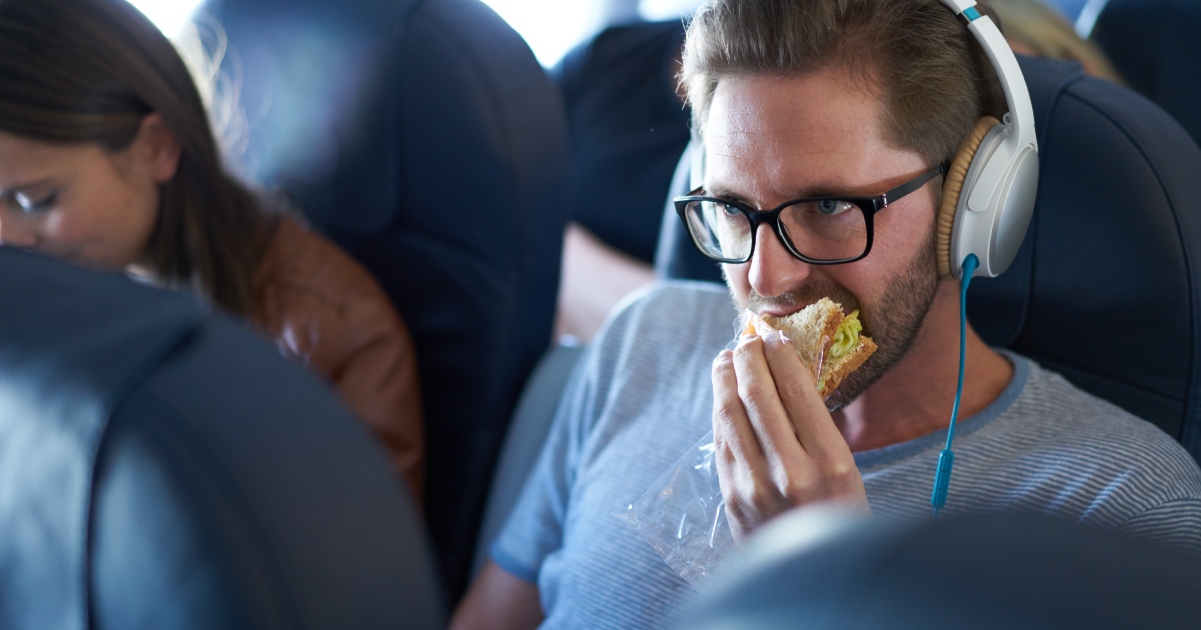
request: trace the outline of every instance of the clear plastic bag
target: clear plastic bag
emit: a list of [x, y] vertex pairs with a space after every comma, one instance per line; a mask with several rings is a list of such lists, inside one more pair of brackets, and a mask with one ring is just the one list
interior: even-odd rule
[[[725, 506], [719, 482], [713, 435], [710, 431], [646, 489], [639, 497], [617, 516], [640, 533], [656, 550], [668, 565], [692, 585], [697, 586], [721, 568], [725, 559], [736, 546], [727, 520]], [[803, 362], [817, 379], [831, 340], [823, 339], [809, 346], [794, 343]], [[732, 349], [753, 325], [754, 334], [764, 335], [772, 331], [771, 327], [747, 310], [735, 321], [735, 340], [727, 347]]]
[[639, 532], [658, 552], [669, 566], [695, 587], [720, 568], [725, 557], [735, 546], [727, 521], [715, 461], [713, 435], [711, 430], [652, 484], [619, 517]]

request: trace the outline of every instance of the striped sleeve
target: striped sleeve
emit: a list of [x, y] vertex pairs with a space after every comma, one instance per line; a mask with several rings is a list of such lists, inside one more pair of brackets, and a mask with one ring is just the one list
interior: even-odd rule
[[1162, 503], [1133, 516], [1120, 526], [1118, 530], [1141, 538], [1155, 541], [1201, 553], [1201, 498], [1188, 497]]

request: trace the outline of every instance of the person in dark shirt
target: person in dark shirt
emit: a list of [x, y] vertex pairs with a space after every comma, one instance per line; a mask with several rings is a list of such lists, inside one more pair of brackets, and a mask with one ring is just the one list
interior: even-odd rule
[[632, 290], [653, 280], [651, 268], [673, 172], [690, 136], [690, 113], [678, 89], [677, 77], [685, 30], [681, 20], [612, 26], [573, 50], [550, 73], [562, 91], [567, 114], [571, 145], [574, 222], [568, 229], [565, 242], [564, 265], [557, 332], [588, 341], [613, 305]]

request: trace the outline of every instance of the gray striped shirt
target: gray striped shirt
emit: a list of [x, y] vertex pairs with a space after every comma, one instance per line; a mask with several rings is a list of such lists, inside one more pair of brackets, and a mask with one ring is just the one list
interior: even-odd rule
[[[615, 628], [662, 627], [693, 591], [636, 532], [615, 517], [710, 429], [712, 398], [709, 369], [713, 358], [733, 338], [736, 313], [723, 287], [699, 283], [665, 283], [645, 293], [613, 318], [577, 367], [539, 461], [513, 513], [492, 550], [492, 557], [505, 571], [538, 585], [548, 628]], [[1201, 550], [1201, 471], [1183, 448], [1156, 427], [1081, 391], [1057, 375], [1018, 355], [1006, 354], [1015, 366], [1014, 378], [997, 401], [959, 425], [955, 444], [956, 460], [945, 515], [1001, 509], [1031, 510], [1094, 524]], [[926, 516], [936, 464], [946, 434], [941, 431], [904, 443], [855, 454], [875, 517]]]

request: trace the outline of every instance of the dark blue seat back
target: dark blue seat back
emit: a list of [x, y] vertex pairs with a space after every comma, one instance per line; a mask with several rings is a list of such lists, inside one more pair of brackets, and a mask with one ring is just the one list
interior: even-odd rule
[[1201, 40], [1196, 36], [1201, 27], [1201, 4], [1195, 0], [1109, 0], [1098, 16], [1091, 36], [1104, 50], [1130, 87], [1151, 99], [1179, 121], [1197, 142], [1201, 142]]
[[86, 628], [156, 629], [247, 628], [444, 627], [445, 613], [432, 558], [414, 504], [397, 484], [381, 450], [325, 385], [303, 368], [285, 359], [257, 334], [224, 317], [207, 314], [193, 297], [142, 287], [121, 276], [92, 273], [29, 254], [0, 247], [0, 437], [0, 626], [5, 629]]
[[259, 181], [284, 186], [318, 228], [332, 237], [373, 272], [397, 306], [415, 338], [422, 384], [427, 444], [425, 511], [452, 594], [462, 589], [488, 483], [508, 421], [525, 378], [549, 343], [558, 283], [562, 232], [569, 213], [566, 126], [556, 91], [522, 39], [490, 9], [476, 0], [225, 0], [215, 11], [243, 68], [244, 102], [252, 127], [244, 167]]
[[[1201, 151], [1179, 124], [1154, 104], [1130, 90], [1084, 75], [1074, 63], [1019, 57], [1030, 90], [1038, 130], [1041, 161], [1038, 197], [1030, 230], [1010, 271], [997, 278], [974, 280], [968, 299], [968, 315], [974, 327], [988, 343], [1017, 351], [1066, 376], [1079, 387], [1152, 422], [1183, 443], [1195, 457], [1201, 458], [1201, 317], [1201, 199], [1194, 192], [1201, 173]], [[685, 278], [712, 279], [713, 267], [697, 254], [670, 208], [661, 245], [659, 268]]]
[[1124, 537], [1111, 531], [1027, 515], [1003, 514], [897, 523], [881, 521], [850, 526], [837, 533], [815, 534], [815, 514], [793, 513], [780, 518], [790, 529], [752, 541], [757, 557], [714, 586], [677, 627], [698, 630], [725, 628], [891, 629], [1120, 628], [1194, 629], [1201, 614], [1201, 599], [1194, 595], [1201, 571], [1198, 555]]
[[657, 247], [654, 264], [656, 275], [661, 277], [715, 282], [722, 283], [723, 279], [720, 265], [700, 253], [690, 239], [674, 206], [673, 197], [687, 195], [693, 188], [691, 171], [695, 146], [689, 143], [680, 159], [672, 179], [671, 190], [663, 212], [660, 237]]

